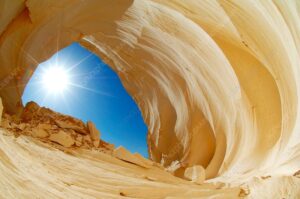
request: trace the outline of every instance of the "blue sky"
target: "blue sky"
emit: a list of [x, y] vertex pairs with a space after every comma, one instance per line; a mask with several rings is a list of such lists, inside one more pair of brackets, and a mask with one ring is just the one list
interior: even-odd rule
[[[93, 121], [101, 132], [101, 139], [117, 146], [121, 145], [133, 152], [138, 152], [147, 158], [148, 156], [146, 141], [147, 128], [144, 122], [139, 109], [136, 104], [126, 91], [116, 73], [110, 67], [103, 63], [101, 59], [89, 51], [82, 47], [77, 42], [73, 44], [55, 54], [48, 60], [38, 66], [26, 87], [22, 98], [24, 106], [28, 101], [35, 101], [41, 106], [47, 107], [61, 113], [70, 115], [80, 119], [85, 122], [89, 120]], [[67, 71], [70, 77], [69, 81], [71, 85], [65, 90], [60, 93], [49, 93], [43, 84], [43, 76], [46, 70], [56, 65]]]

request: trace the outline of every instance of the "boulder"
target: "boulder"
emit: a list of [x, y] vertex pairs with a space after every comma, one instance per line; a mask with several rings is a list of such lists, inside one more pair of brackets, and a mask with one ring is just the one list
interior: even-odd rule
[[88, 120], [87, 125], [88, 129], [91, 136], [93, 140], [99, 140], [100, 138], [100, 132], [96, 127], [93, 122], [89, 121]]
[[185, 169], [184, 176], [187, 180], [189, 180], [198, 184], [202, 184], [205, 180], [205, 170], [202, 166], [198, 165], [194, 165], [196, 166], [189, 167]]
[[49, 138], [50, 140], [59, 144], [65, 147], [71, 147], [75, 142], [74, 138], [72, 136], [65, 132], [61, 130], [57, 133], [53, 134], [51, 134]]

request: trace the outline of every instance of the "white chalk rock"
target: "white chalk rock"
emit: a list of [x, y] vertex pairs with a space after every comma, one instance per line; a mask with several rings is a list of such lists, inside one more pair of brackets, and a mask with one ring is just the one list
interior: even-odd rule
[[202, 166], [198, 165], [197, 165], [190, 167], [186, 168], [186, 169], [184, 173], [184, 177], [188, 180], [189, 180], [198, 184], [202, 184], [204, 182], [205, 178], [205, 170]]

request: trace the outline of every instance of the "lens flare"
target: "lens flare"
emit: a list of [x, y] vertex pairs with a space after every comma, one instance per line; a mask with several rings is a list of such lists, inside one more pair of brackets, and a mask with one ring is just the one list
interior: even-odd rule
[[49, 92], [54, 94], [61, 93], [67, 89], [69, 87], [70, 83], [70, 78], [68, 72], [62, 67], [54, 66], [49, 68], [43, 72], [43, 77], [42, 81], [45, 88]]

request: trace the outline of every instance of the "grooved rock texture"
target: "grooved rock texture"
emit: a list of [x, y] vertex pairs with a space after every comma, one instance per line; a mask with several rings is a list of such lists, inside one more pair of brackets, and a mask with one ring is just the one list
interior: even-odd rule
[[[177, 176], [183, 177], [185, 169], [200, 164], [205, 170], [206, 179], [212, 182], [221, 181], [233, 185], [248, 184], [251, 188], [250, 197], [259, 198], [299, 198], [299, 178], [292, 175], [300, 169], [300, 102], [299, 97], [300, 85], [300, 1], [262, 0], [186, 0], [113, 0], [107, 1], [91, 0], [0, 0], [0, 93], [6, 113], [17, 114], [22, 111], [20, 99], [25, 86], [38, 64], [46, 60], [57, 51], [73, 42], [77, 42], [98, 55], [117, 72], [127, 90], [137, 103], [148, 126], [148, 143], [150, 158], [162, 165]], [[93, 143], [84, 124], [71, 126], [63, 120], [56, 123], [57, 127], [78, 133], [82, 138], [76, 137], [75, 145], [79, 147], [81, 139], [90, 146], [98, 145]], [[18, 148], [22, 148], [22, 144], [11, 141]], [[3, 125], [12, 125], [4, 120]], [[245, 189], [242, 195], [249, 194]], [[267, 178], [260, 176], [272, 176]]]

